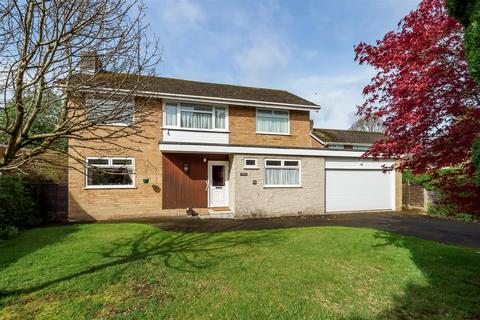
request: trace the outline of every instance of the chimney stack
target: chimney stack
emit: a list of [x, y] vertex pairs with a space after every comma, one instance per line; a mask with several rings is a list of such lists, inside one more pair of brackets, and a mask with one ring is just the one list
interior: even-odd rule
[[91, 52], [84, 52], [80, 53], [80, 72], [86, 74], [94, 74], [98, 72], [102, 69], [102, 66], [101, 61], [97, 53], [98, 52], [93, 51]]

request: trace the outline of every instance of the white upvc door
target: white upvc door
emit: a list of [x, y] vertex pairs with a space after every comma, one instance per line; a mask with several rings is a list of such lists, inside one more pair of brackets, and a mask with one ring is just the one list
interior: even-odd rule
[[229, 182], [228, 178], [229, 174], [228, 161], [208, 161], [208, 197], [209, 207], [229, 207], [229, 193], [228, 188]]

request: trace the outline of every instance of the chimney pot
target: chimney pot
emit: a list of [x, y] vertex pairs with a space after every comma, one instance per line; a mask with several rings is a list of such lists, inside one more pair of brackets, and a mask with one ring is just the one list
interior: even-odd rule
[[94, 74], [98, 72], [102, 69], [102, 66], [101, 61], [97, 53], [98, 52], [82, 52], [80, 55], [80, 71], [81, 73], [90, 74]]

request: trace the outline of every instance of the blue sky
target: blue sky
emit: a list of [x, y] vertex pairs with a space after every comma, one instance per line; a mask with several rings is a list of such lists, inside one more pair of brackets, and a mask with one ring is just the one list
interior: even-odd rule
[[202, 81], [285, 89], [322, 106], [321, 111], [312, 114], [316, 127], [347, 129], [353, 121], [356, 106], [362, 102], [361, 91], [374, 73], [369, 66], [360, 66], [354, 62], [353, 46], [361, 41], [372, 43], [389, 31], [395, 29], [399, 20], [418, 5], [419, 0], [366, 0], [268, 1], [172, 0], [147, 0], [147, 19], [162, 45], [162, 61], [156, 70], [162, 76]]

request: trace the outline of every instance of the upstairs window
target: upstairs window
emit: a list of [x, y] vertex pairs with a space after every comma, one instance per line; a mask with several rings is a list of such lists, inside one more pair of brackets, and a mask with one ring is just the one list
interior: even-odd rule
[[265, 187], [300, 187], [300, 160], [293, 160], [271, 159], [267, 159], [265, 162]]
[[165, 124], [168, 126], [176, 126], [177, 124], [177, 106], [174, 104], [167, 104], [165, 108], [165, 115], [166, 119]]
[[328, 147], [328, 149], [336, 149], [341, 150], [345, 149], [345, 146], [340, 144], [329, 144]]
[[215, 129], [224, 130], [226, 129], [227, 111], [225, 107], [205, 105], [186, 103], [167, 103], [165, 107], [164, 118], [165, 116], [165, 126], [168, 127], [192, 129], [213, 130]]
[[353, 150], [358, 151], [365, 151], [369, 150], [369, 146], [355, 146], [354, 144], [353, 149]]
[[126, 126], [133, 124], [134, 120], [134, 103], [130, 101], [113, 100], [87, 99], [85, 106], [86, 106], [86, 116], [89, 121], [97, 122], [101, 124], [113, 125]]
[[86, 187], [97, 188], [112, 187], [121, 188], [134, 186], [135, 177], [134, 173], [135, 169], [135, 163], [134, 158], [102, 158], [86, 158]]
[[256, 129], [257, 133], [283, 134], [289, 134], [289, 111], [282, 111], [263, 109], [257, 109], [256, 118]]

